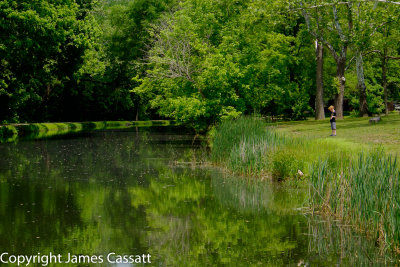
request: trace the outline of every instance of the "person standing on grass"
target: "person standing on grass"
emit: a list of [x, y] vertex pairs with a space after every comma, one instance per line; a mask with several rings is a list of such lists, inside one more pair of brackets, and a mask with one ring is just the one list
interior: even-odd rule
[[329, 136], [336, 136], [336, 110], [335, 112], [334, 106], [330, 105], [328, 109], [331, 111], [330, 123], [331, 123], [332, 134]]

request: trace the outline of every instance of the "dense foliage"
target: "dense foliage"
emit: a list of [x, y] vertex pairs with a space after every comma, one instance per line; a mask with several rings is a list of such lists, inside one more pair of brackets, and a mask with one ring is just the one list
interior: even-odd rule
[[275, 16], [273, 8], [279, 9], [283, 7], [269, 5], [263, 1], [232, 1], [188, 1], [181, 4], [181, 9], [174, 13], [165, 15], [154, 29], [154, 46], [149, 52], [150, 67], [140, 86], [133, 91], [147, 97], [151, 106], [158, 109], [161, 114], [188, 123], [192, 123], [201, 129], [222, 119], [235, 117], [243, 113], [260, 113], [274, 115], [284, 114], [293, 118], [302, 118], [305, 111], [310, 109], [308, 105], [309, 100], [308, 89], [313, 84], [306, 81], [310, 70], [298, 68], [300, 64], [308, 64], [305, 62], [307, 48], [302, 47], [302, 40], [298, 40], [294, 37], [299, 31], [296, 27], [296, 16]]
[[46, 1], [2, 1], [0, 5], [1, 19], [0, 29], [2, 36], [0, 46], [1, 69], [0, 74], [0, 106], [3, 119], [19, 120], [21, 118], [37, 119], [52, 107], [46, 104], [55, 99], [54, 96], [61, 96], [66, 88], [73, 87], [71, 80], [75, 70], [81, 63], [81, 55], [89, 45], [87, 37], [89, 29], [85, 23], [86, 16], [82, 14], [78, 19], [82, 7], [73, 1], [54, 2]]
[[[5, 0], [0, 3], [0, 122], [95, 120], [115, 119], [120, 120], [170, 118], [189, 124], [201, 131], [222, 120], [253, 113], [299, 120], [314, 113], [318, 105], [337, 104], [340, 115], [351, 110], [353, 115], [376, 114], [391, 109], [384, 104], [400, 100], [399, 88], [400, 50], [399, 5], [393, 2], [371, 1], [335, 2], [331, 1], [241, 0], [203, 1], [197, 0], [109, 0], [105, 1], [85, 0], [64, 0], [17, 1]], [[322, 57], [316, 57], [315, 42], [323, 44]], [[318, 90], [324, 100], [317, 103]], [[324, 64], [317, 64], [320, 59]]]

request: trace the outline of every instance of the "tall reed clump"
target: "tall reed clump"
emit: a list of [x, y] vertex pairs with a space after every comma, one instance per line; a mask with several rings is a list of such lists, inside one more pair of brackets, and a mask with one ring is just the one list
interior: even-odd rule
[[283, 176], [289, 176], [294, 175], [297, 171], [296, 157], [292, 156], [291, 151], [282, 149], [299, 143], [299, 141], [279, 134], [273, 129], [269, 127], [261, 120], [248, 117], [242, 117], [232, 121], [225, 121], [219, 125], [213, 134], [211, 160], [217, 163], [223, 165], [235, 173], [257, 175], [265, 173], [275, 174], [281, 178], [286, 178]]
[[340, 219], [348, 222], [374, 235], [379, 243], [387, 245], [394, 245], [391, 247], [398, 249], [395, 244], [399, 244], [400, 240], [400, 175], [397, 160], [389, 155], [385, 154], [381, 151], [361, 153], [352, 158], [343, 158], [332, 156], [319, 160], [312, 169], [311, 180], [311, 203], [313, 207], [319, 207], [322, 211], [336, 216]]

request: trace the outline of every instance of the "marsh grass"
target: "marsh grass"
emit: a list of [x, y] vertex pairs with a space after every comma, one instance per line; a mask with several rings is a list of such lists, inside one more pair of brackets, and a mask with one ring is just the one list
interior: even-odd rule
[[323, 155], [333, 154], [341, 157], [363, 150], [361, 146], [349, 144], [345, 142], [339, 145], [329, 140], [315, 140], [304, 137], [300, 137], [294, 138], [288, 134], [280, 133], [274, 126], [268, 125], [261, 120], [250, 117], [242, 117], [236, 120], [223, 122], [217, 127], [212, 135], [212, 145], [211, 160], [220, 165], [224, 166], [235, 173], [240, 174], [260, 176], [271, 176], [276, 179], [281, 180], [292, 177], [297, 177], [299, 170], [307, 176], [310, 172], [311, 163], [315, 161]]
[[212, 140], [212, 150], [211, 157], [213, 161], [223, 165], [234, 172], [240, 174], [246, 174], [259, 175], [266, 174], [273, 164], [271, 156], [279, 147], [297, 142], [292, 138], [289, 139], [282, 135], [271, 129], [266, 129], [266, 125], [263, 121], [256, 119], [243, 117], [233, 121], [228, 121], [223, 123], [217, 128]]
[[373, 235], [377, 242], [383, 245], [395, 247], [400, 242], [400, 193], [400, 183], [399, 185], [400, 174], [397, 160], [390, 155], [385, 154], [382, 150], [366, 153], [361, 153], [352, 158], [344, 158], [340, 159], [332, 157], [318, 160], [314, 165], [310, 179], [312, 189], [311, 194], [312, 207], [319, 207], [321, 211], [334, 215], [340, 219], [355, 225]]
[[[340, 140], [333, 138], [318, 139], [305, 136], [299, 137], [283, 133], [259, 120], [244, 117], [233, 121], [222, 123], [216, 130], [213, 136], [211, 159], [218, 164], [225, 167], [234, 173], [262, 177], [268, 176], [278, 180], [304, 180], [309, 183], [310, 207], [315, 211], [335, 216], [341, 220], [367, 232], [376, 239], [377, 243], [397, 250], [400, 239], [400, 176], [399, 165], [395, 156], [385, 152], [383, 147], [368, 146], [352, 142], [344, 139]], [[299, 170], [304, 174], [299, 176]]]
[[[308, 266], [391, 266], [395, 266], [396, 255], [391, 253], [383, 253], [384, 251], [376, 248], [374, 242], [366, 242], [364, 237], [356, 232], [348, 225], [344, 225], [339, 222], [316, 216], [309, 218], [308, 227], [309, 241], [307, 253], [317, 255], [316, 259], [324, 259], [320, 262], [313, 262]], [[330, 251], [335, 251], [339, 257], [330, 257]]]

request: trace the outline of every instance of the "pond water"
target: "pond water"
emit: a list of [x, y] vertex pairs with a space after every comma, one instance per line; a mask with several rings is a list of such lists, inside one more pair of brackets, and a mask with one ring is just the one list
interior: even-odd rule
[[[79, 256], [79, 264], [72, 262], [71, 266], [142, 266], [143, 262], [148, 266], [359, 266], [373, 263], [390, 265], [396, 263], [392, 257], [381, 253], [374, 243], [345, 226], [303, 213], [301, 208], [307, 205], [307, 191], [271, 183], [231, 176], [205, 164], [207, 150], [193, 140], [193, 136], [173, 128], [159, 128], [155, 127], [136, 130], [93, 132], [82, 135], [36, 141], [24, 141], [14, 144], [0, 144], [0, 252], [4, 260], [13, 261], [12, 255], [37, 255], [43, 261], [29, 266], [45, 266], [46, 255], [59, 255], [64, 264], [55, 264], [54, 257], [51, 266], [64, 266], [70, 257]], [[98, 257], [90, 265], [85, 255]]]

